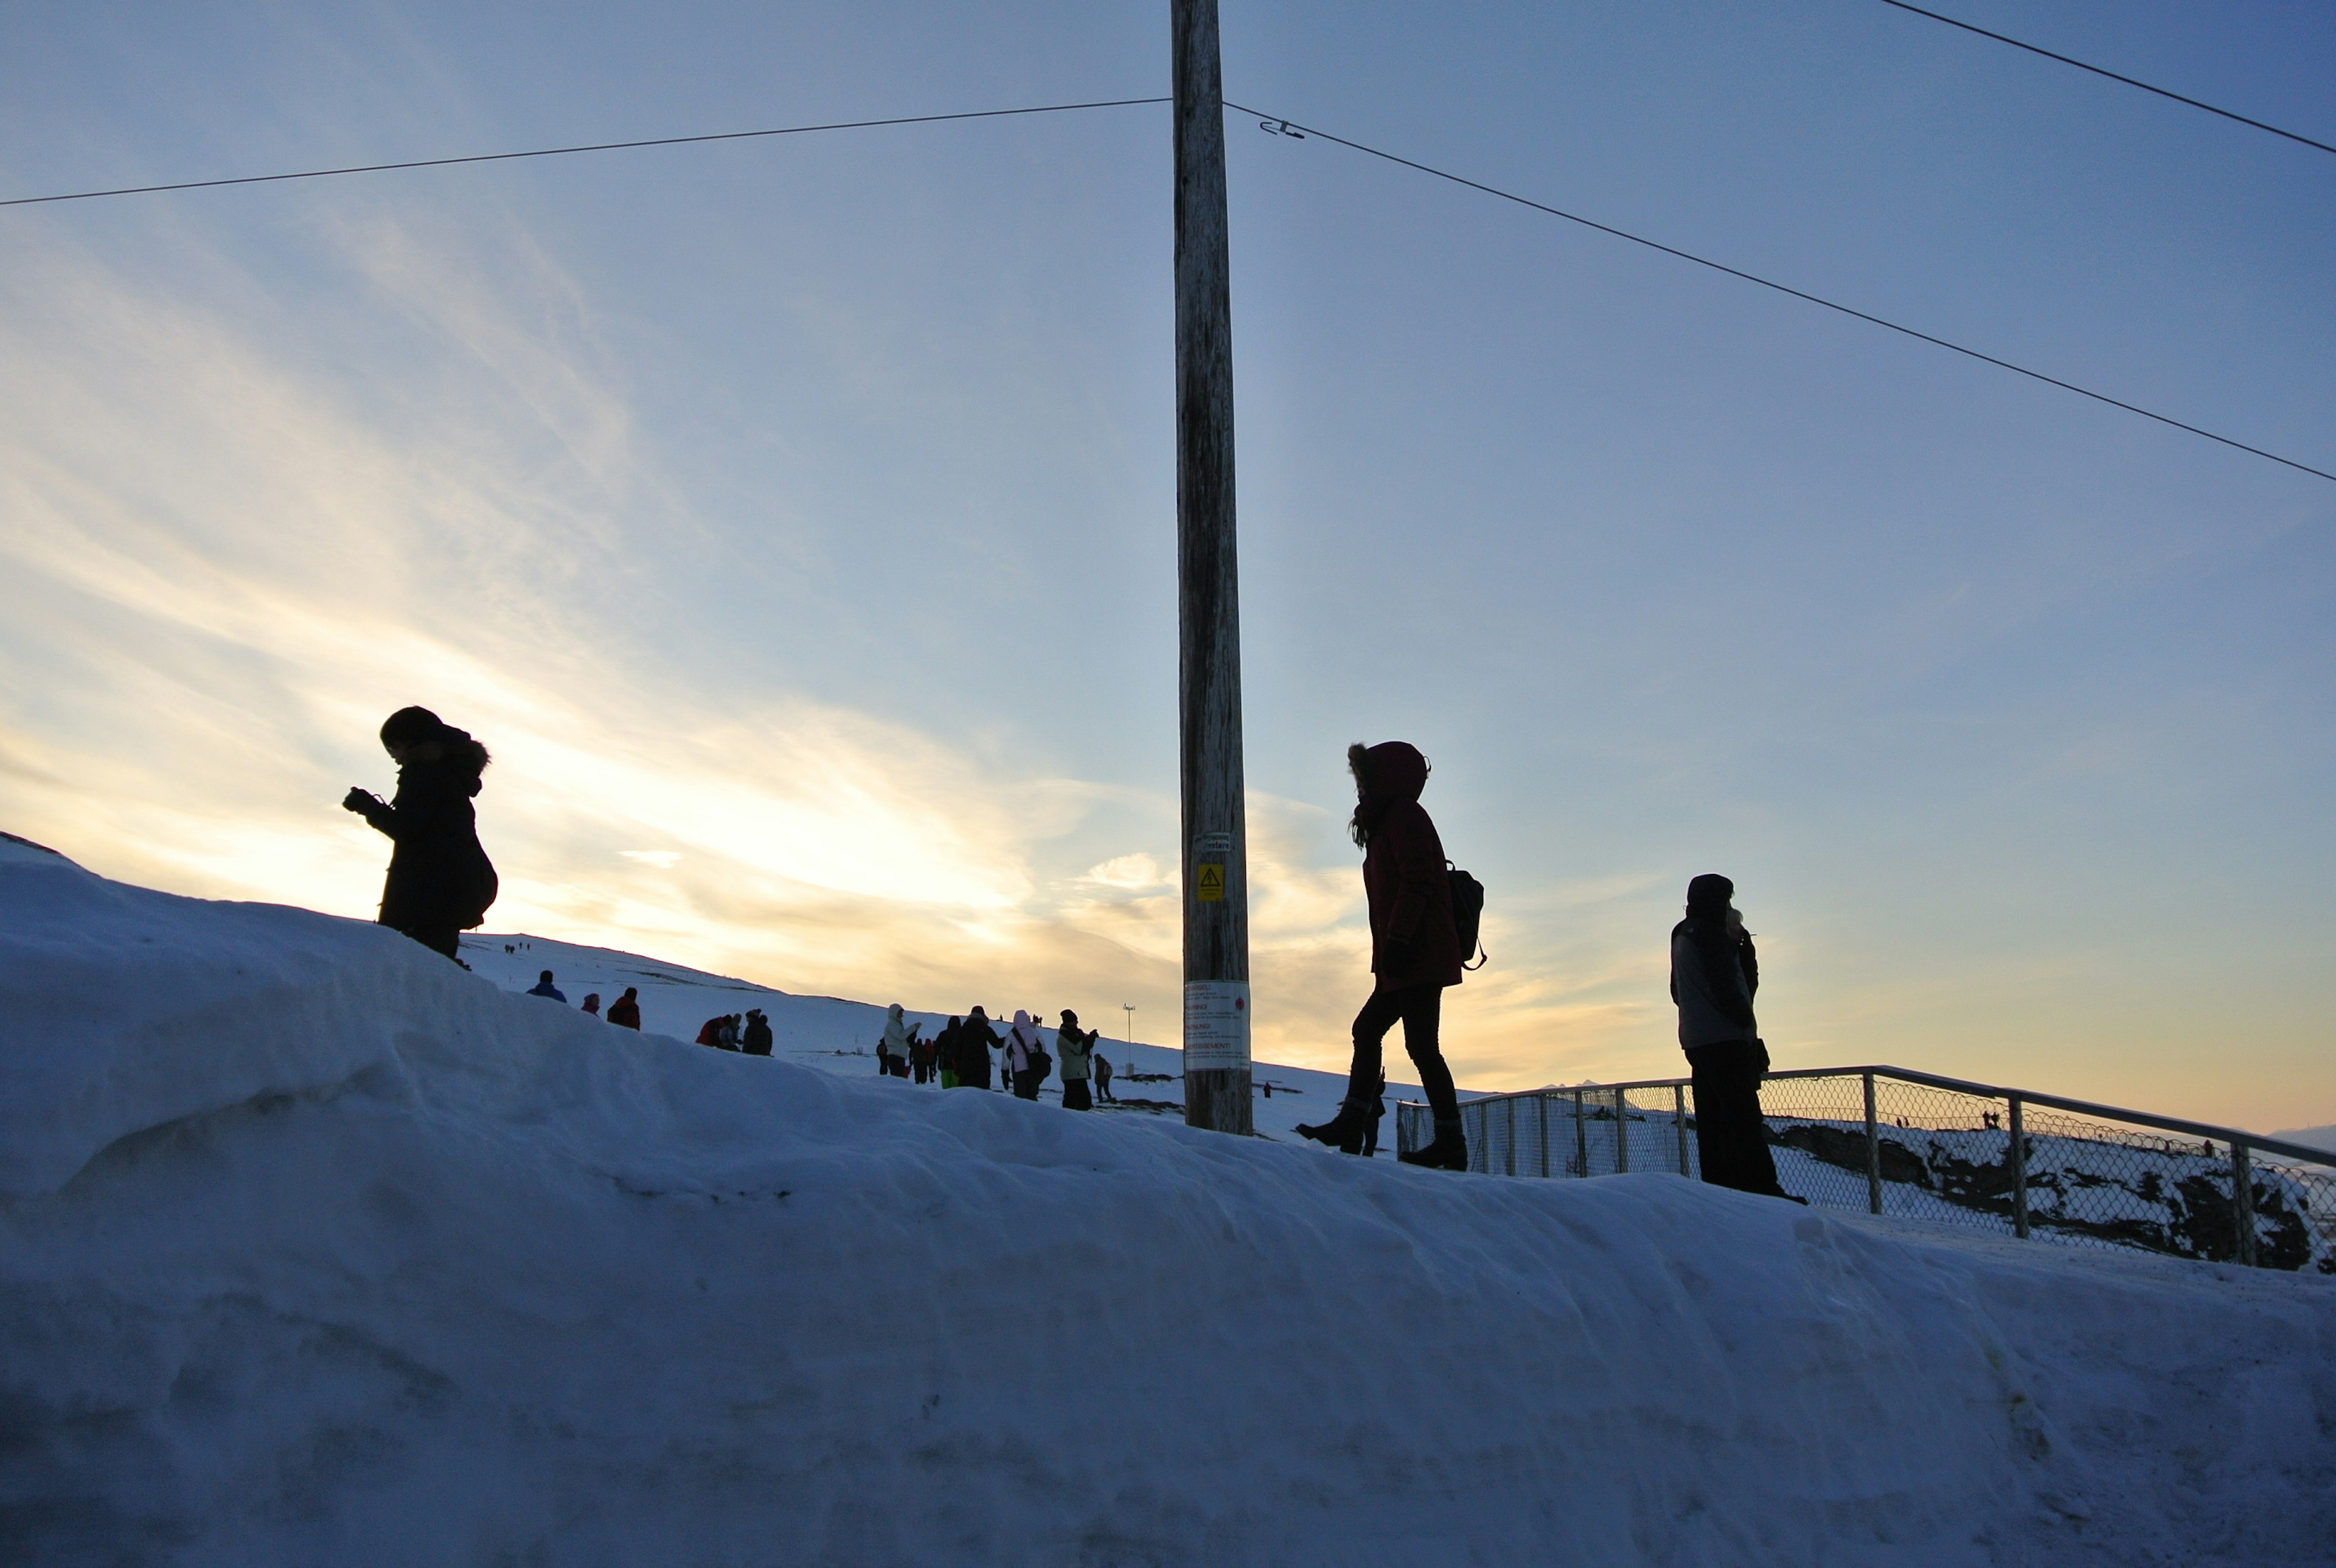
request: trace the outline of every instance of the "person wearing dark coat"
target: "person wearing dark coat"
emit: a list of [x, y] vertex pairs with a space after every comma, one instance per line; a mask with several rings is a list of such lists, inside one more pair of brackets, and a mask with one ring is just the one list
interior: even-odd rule
[[764, 1012], [757, 1008], [747, 1012], [741, 1039], [741, 1049], [743, 1054], [768, 1057], [772, 1055], [774, 1041], [774, 1033]]
[[529, 996], [543, 998], [564, 1003], [565, 995], [555, 987], [553, 970], [546, 969], [540, 971], [538, 984], [525, 994]]
[[459, 931], [478, 927], [497, 895], [497, 876], [476, 835], [473, 801], [491, 757], [483, 745], [424, 708], [411, 706], [391, 716], [379, 731], [383, 745], [400, 768], [394, 800], [386, 803], [368, 791], [353, 787], [344, 798], [344, 808], [360, 815], [394, 843], [377, 920], [459, 963]]
[[952, 1015], [932, 1042], [937, 1073], [940, 1086], [946, 1090], [961, 1086], [959, 1067], [962, 1018]]
[[1758, 982], [1757, 951], [1732, 902], [1734, 883], [1724, 876], [1705, 873], [1689, 884], [1685, 918], [1671, 931], [1671, 996], [1679, 1012], [1679, 1039], [1691, 1067], [1698, 1161], [1703, 1182], [1763, 1195], [1788, 1197], [1778, 1183], [1758, 1098], [1760, 1081], [1770, 1065], [1752, 1007]]
[[638, 1030], [641, 1023], [637, 988], [628, 987], [621, 997], [607, 1006], [606, 1019], [609, 1024]]
[[992, 1050], [1001, 1043], [982, 1007], [977, 1004], [970, 1010], [959, 1032], [959, 1057], [958, 1075], [960, 1085], [986, 1089], [991, 1088]]
[[1358, 795], [1349, 832], [1365, 852], [1363, 870], [1372, 938], [1374, 990], [1352, 1025], [1353, 1057], [1346, 1098], [1331, 1122], [1296, 1129], [1302, 1135], [1359, 1154], [1383, 1079], [1383, 1037], [1398, 1019], [1434, 1115], [1434, 1141], [1399, 1158], [1406, 1163], [1444, 1169], [1466, 1170], [1467, 1155], [1454, 1081], [1439, 1046], [1441, 992], [1461, 983], [1463, 963], [1444, 851], [1435, 824], [1419, 803], [1430, 769], [1425, 755], [1405, 742], [1349, 747], [1348, 761]]

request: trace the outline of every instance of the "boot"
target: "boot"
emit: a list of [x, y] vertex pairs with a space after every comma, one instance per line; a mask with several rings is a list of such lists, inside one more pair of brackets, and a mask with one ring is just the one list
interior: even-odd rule
[[1359, 1154], [1368, 1125], [1368, 1105], [1349, 1100], [1342, 1103], [1338, 1112], [1330, 1121], [1318, 1125], [1299, 1125], [1294, 1130], [1301, 1136], [1337, 1148], [1343, 1154]]
[[1466, 1171], [1469, 1167], [1467, 1146], [1460, 1117], [1439, 1115], [1436, 1118], [1434, 1140], [1425, 1147], [1397, 1156], [1402, 1163], [1431, 1169]]

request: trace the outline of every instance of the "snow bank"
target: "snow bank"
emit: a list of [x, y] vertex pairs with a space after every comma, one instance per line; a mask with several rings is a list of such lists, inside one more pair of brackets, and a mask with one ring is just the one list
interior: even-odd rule
[[614, 1029], [500, 989], [378, 931], [290, 911], [168, 899], [13, 851], [0, 856], [6, 1189], [0, 1213], [0, 1560], [65, 1563], [2078, 1563], [2321, 1562], [2336, 1527], [2336, 1291], [2327, 1281], [1950, 1238], [1640, 1175], [1559, 1183], [1428, 1174], [969, 1092], [921, 1095]]

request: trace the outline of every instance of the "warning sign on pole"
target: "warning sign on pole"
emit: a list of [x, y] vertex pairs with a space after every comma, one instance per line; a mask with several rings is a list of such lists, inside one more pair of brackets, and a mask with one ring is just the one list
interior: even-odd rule
[[1236, 1069], [1245, 1071], [1251, 1066], [1249, 990], [1247, 982], [1188, 982], [1184, 989], [1184, 1065], [1186, 1071]]
[[1196, 899], [1202, 902], [1222, 902], [1225, 896], [1225, 867], [1221, 863], [1200, 863], [1196, 869]]

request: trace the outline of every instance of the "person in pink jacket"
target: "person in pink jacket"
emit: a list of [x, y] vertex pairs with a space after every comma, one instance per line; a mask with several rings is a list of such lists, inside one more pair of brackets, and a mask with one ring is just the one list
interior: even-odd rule
[[1419, 803], [1429, 772], [1427, 759], [1409, 744], [1394, 740], [1372, 747], [1350, 746], [1348, 759], [1358, 796], [1349, 832], [1365, 852], [1363, 870], [1372, 936], [1374, 989], [1352, 1025], [1353, 1057], [1346, 1098], [1330, 1122], [1296, 1129], [1303, 1135], [1350, 1153], [1360, 1153], [1383, 1078], [1382, 1041], [1397, 1019], [1434, 1115], [1435, 1139], [1423, 1148], [1400, 1156], [1406, 1164], [1465, 1171], [1468, 1157], [1453, 1076], [1439, 1047], [1441, 990], [1461, 983], [1463, 959], [1444, 850], [1433, 822]]

